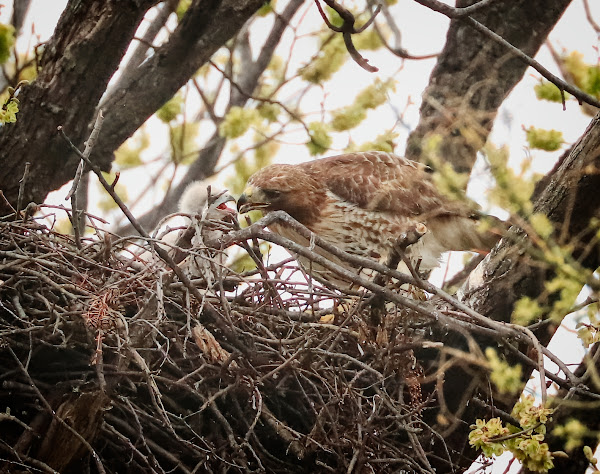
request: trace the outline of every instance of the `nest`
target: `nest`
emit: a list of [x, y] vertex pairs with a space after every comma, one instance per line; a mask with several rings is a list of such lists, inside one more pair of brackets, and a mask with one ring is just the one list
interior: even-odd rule
[[[202, 278], [194, 280], [195, 293], [177, 279], [169, 268], [145, 265], [130, 255], [131, 241], [112, 239], [101, 232], [78, 247], [71, 237], [58, 234], [38, 220], [0, 221], [0, 393], [3, 470], [13, 472], [391, 472], [420, 472], [430, 469], [426, 457], [430, 440], [437, 437], [423, 416], [433, 398], [421, 393], [424, 368], [414, 352], [426, 344], [422, 337], [430, 323], [417, 321], [406, 309], [345, 295], [307, 280], [292, 262], [284, 262], [241, 275], [224, 265], [215, 265], [211, 286]], [[215, 252], [200, 257], [214, 259]]]

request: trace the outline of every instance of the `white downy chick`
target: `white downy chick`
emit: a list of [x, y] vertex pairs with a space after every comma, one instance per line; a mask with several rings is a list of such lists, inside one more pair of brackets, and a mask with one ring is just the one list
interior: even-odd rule
[[224, 254], [214, 247], [221, 236], [232, 230], [232, 226], [237, 217], [237, 212], [226, 204], [235, 201], [232, 196], [225, 191], [215, 194], [211, 192], [211, 188], [202, 182], [198, 181], [190, 184], [183, 193], [179, 203], [180, 212], [188, 215], [193, 232], [185, 231], [181, 234], [178, 244], [180, 247], [187, 248], [191, 247], [192, 251], [181, 264], [182, 267], [191, 278], [204, 278], [209, 288], [215, 282], [215, 276], [224, 263]]

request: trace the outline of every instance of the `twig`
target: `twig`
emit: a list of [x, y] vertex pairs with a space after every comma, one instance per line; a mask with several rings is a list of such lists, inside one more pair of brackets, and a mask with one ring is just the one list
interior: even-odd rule
[[[121, 199], [116, 193], [110, 184], [107, 182], [99, 168], [88, 159], [72, 142], [65, 133], [63, 127], [59, 125], [58, 130], [62, 137], [74, 152], [83, 159], [96, 175], [104, 188], [108, 192], [132, 225], [140, 235], [149, 241], [152, 248], [159, 256], [173, 271], [180, 280], [198, 301], [202, 301], [204, 299], [202, 295], [179, 266], [174, 261], [167, 251], [163, 249], [160, 245], [155, 244], [150, 236], [138, 222]], [[207, 305], [212, 309], [211, 313], [215, 315], [219, 314], [211, 304], [207, 301]]]
[[529, 56], [506, 40], [479, 22], [468, 15], [481, 8], [489, 4], [494, 0], [483, 0], [469, 7], [456, 9], [437, 0], [414, 0], [417, 2], [443, 14], [449, 18], [456, 18], [464, 21], [475, 29], [499, 44], [505, 47], [548, 80], [557, 86], [561, 91], [565, 91], [577, 98], [580, 104], [585, 102], [596, 107], [600, 108], [600, 101], [583, 91], [577, 87], [562, 80], [547, 69], [534, 59]]
[[415, 0], [416, 2], [421, 4], [450, 18], [462, 18], [472, 14], [494, 2], [496, 0], [482, 0], [469, 6], [460, 8], [453, 7], [438, 0]]
[[[80, 159], [76, 172], [71, 189], [65, 198], [65, 200], [71, 199], [72, 215], [72, 225], [74, 238], [77, 248], [81, 250], [82, 246], [81, 241], [81, 234], [85, 228], [81, 224], [82, 211], [78, 208], [78, 195], [77, 190], [85, 168], [85, 162]], [[103, 114], [102, 110], [99, 110], [91, 133], [85, 144], [83, 155], [89, 158], [90, 155], [103, 123]]]
[[352, 40], [352, 35], [362, 32], [370, 26], [381, 9], [381, 6], [378, 5], [369, 19], [362, 27], [358, 28], [354, 26], [356, 19], [352, 13], [334, 0], [323, 0], [327, 5], [338, 13], [343, 21], [342, 27], [337, 27], [330, 22], [320, 4], [319, 0], [315, 0], [317, 7], [322, 18], [326, 24], [331, 30], [342, 34], [344, 42], [349, 53], [353, 60], [361, 67], [369, 72], [377, 72], [379, 68], [370, 65], [368, 60], [363, 57], [356, 49]]
[[588, 21], [597, 34], [600, 34], [600, 26], [594, 19], [592, 15], [591, 10], [589, 6], [589, 0], [583, 0], [584, 9], [585, 11], [586, 17]]
[[25, 189], [26, 184], [29, 174], [31, 163], [26, 161], [24, 171], [22, 179], [20, 181], [19, 192], [18, 194], [17, 205], [15, 213], [15, 218], [19, 218], [20, 212], [23, 207], [23, 200]]

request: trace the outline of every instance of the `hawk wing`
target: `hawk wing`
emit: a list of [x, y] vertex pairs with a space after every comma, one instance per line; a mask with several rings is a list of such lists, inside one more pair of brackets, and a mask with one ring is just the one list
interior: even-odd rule
[[341, 155], [314, 161], [305, 164], [307, 171], [321, 178], [328, 190], [341, 199], [366, 210], [393, 214], [409, 218], [421, 216], [423, 219], [446, 215], [458, 215], [466, 217], [470, 215], [472, 207], [466, 203], [453, 202], [438, 192], [432, 182], [428, 167], [419, 163], [386, 152], [366, 152]]

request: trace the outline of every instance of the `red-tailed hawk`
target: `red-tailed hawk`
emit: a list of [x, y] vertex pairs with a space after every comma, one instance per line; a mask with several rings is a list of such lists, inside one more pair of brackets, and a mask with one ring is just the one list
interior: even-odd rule
[[[340, 155], [295, 165], [269, 165], [250, 177], [247, 188], [237, 202], [240, 213], [259, 208], [264, 214], [278, 210], [285, 211], [316, 234], [341, 249], [352, 254], [374, 258], [386, 263], [400, 236], [422, 223], [428, 231], [415, 243], [405, 250], [412, 262], [420, 261], [420, 269], [427, 270], [437, 267], [442, 252], [453, 250], [489, 250], [499, 238], [496, 234], [479, 232], [474, 204], [463, 201], [453, 201], [438, 191], [432, 182], [429, 168], [419, 163], [386, 152], [366, 152]], [[271, 225], [271, 230], [305, 246], [309, 243], [294, 231], [280, 224]], [[330, 273], [312, 265], [312, 273], [326, 280], [340, 282], [339, 278], [332, 279]], [[310, 268], [307, 260], [299, 258], [303, 268]], [[332, 259], [331, 255], [321, 251], [322, 255]]]

